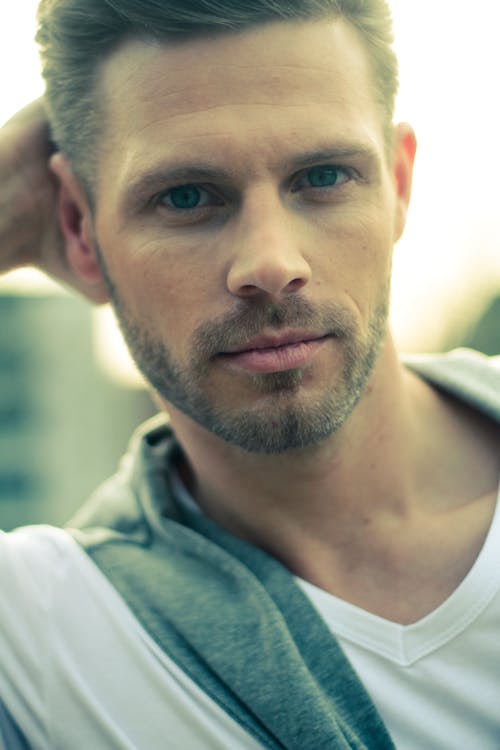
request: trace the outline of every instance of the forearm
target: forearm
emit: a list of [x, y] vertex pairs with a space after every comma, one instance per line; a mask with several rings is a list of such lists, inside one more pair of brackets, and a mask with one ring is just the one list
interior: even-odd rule
[[55, 187], [48, 173], [48, 163], [50, 148], [48, 129], [42, 104], [39, 100], [25, 108], [0, 129], [0, 271], [4, 272], [23, 265], [34, 264], [42, 266], [46, 242], [55, 239], [55, 233], [51, 225], [55, 225]]
[[37, 100], [15, 115], [0, 131], [0, 274], [22, 266], [33, 265], [60, 282], [74, 289], [95, 303], [102, 303], [106, 297], [101, 288], [87, 281], [73, 271], [69, 263], [58, 220], [58, 201], [59, 183], [48, 165], [53, 149], [50, 137], [49, 128], [42, 100]]
[[31, 257], [33, 240], [32, 233], [31, 221], [27, 221], [26, 198], [21, 178], [12, 167], [8, 151], [8, 141], [3, 136], [0, 141], [0, 173], [1, 177], [0, 186], [0, 272], [5, 272], [17, 267], [28, 264], [32, 261]]

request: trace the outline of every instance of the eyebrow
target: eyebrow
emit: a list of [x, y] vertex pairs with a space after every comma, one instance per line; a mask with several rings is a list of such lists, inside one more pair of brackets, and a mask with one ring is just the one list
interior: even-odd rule
[[314, 150], [304, 153], [292, 159], [288, 162], [294, 169], [305, 167], [311, 164], [326, 161], [342, 161], [346, 159], [363, 159], [376, 163], [380, 163], [380, 156], [376, 149], [370, 144], [362, 143], [342, 146], [328, 147], [324, 149]]
[[[122, 203], [126, 211], [132, 209], [139, 199], [150, 195], [169, 185], [196, 182], [224, 182], [235, 181], [237, 177], [236, 170], [220, 168], [208, 163], [187, 161], [180, 163], [172, 163], [159, 166], [138, 176], [127, 188]], [[350, 143], [345, 145], [339, 145], [307, 151], [295, 157], [284, 159], [271, 166], [278, 171], [283, 171], [285, 168], [292, 171], [323, 162], [341, 162], [347, 159], [366, 160], [378, 166], [381, 160], [378, 152], [371, 144], [361, 143]]]

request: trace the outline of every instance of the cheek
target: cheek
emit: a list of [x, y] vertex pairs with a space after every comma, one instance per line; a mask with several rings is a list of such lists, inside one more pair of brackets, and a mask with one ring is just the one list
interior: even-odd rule
[[168, 240], [145, 241], [143, 237], [130, 233], [126, 236], [117, 237], [106, 253], [106, 261], [110, 275], [134, 313], [172, 310], [181, 316], [188, 307], [192, 300], [198, 299], [207, 287], [207, 276], [209, 270], [197, 254], [183, 252], [183, 248], [170, 246]]
[[388, 221], [384, 221], [384, 216], [377, 213], [376, 206], [371, 210], [354, 212], [350, 215], [344, 214], [341, 221], [331, 222], [324, 230], [321, 245], [325, 261], [338, 277], [356, 279], [358, 284], [369, 283], [371, 279], [387, 272], [390, 267], [393, 243], [392, 236], [392, 224]]
[[352, 215], [344, 214], [341, 222], [329, 226], [329, 230], [325, 235], [324, 246], [327, 250], [324, 256], [323, 267], [325, 271], [324, 277], [329, 283], [332, 289], [351, 300], [361, 317], [367, 320], [386, 295], [390, 281], [393, 242], [392, 225], [385, 206], [385, 211], [378, 205], [365, 206], [364, 211], [355, 211]]
[[131, 317], [156, 341], [166, 346], [178, 362], [185, 362], [189, 356], [194, 333], [200, 324], [218, 313], [210, 307], [218, 297], [213, 287], [214, 281], [210, 276], [210, 268], [198, 268], [197, 264], [174, 261], [165, 253], [145, 253], [136, 254], [126, 262], [126, 255], [118, 272], [117, 284], [121, 292], [121, 296]]
[[163, 341], [181, 357], [188, 348], [193, 333], [200, 324], [220, 314], [224, 303], [223, 286], [220, 264], [209, 260], [216, 257], [208, 243], [201, 243], [199, 238], [179, 238], [139, 220], [127, 222], [126, 226], [110, 212], [102, 212], [96, 225], [98, 239], [110, 277], [129, 317], [151, 334], [156, 340]]

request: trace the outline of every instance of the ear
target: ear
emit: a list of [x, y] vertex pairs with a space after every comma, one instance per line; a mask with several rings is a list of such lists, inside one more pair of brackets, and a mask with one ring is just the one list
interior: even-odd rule
[[401, 123], [395, 127], [392, 168], [396, 195], [396, 203], [394, 233], [394, 241], [397, 242], [400, 238], [405, 227], [408, 208], [411, 196], [413, 169], [417, 145], [415, 133], [409, 124]]
[[109, 300], [106, 287], [99, 263], [93, 228], [93, 217], [85, 191], [80, 181], [76, 178], [66, 157], [60, 153], [56, 153], [51, 157], [50, 164], [51, 169], [58, 179], [59, 186], [58, 195], [58, 213], [59, 223], [64, 242], [64, 249], [68, 265], [75, 276], [74, 286], [93, 301], [101, 305]]

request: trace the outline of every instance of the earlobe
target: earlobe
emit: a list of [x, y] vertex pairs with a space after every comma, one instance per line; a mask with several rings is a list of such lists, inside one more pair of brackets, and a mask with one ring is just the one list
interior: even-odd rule
[[413, 168], [417, 145], [415, 133], [409, 124], [402, 123], [396, 126], [394, 136], [393, 170], [393, 174], [396, 193], [396, 200], [395, 223], [394, 229], [395, 233], [395, 241], [399, 240], [404, 230], [408, 208], [410, 202], [412, 185]]
[[92, 214], [86, 194], [80, 182], [75, 176], [66, 158], [61, 153], [57, 153], [52, 156], [50, 163], [51, 169], [58, 179], [59, 184], [58, 201], [58, 215], [61, 232], [63, 236], [67, 263], [79, 281], [76, 286], [95, 302], [104, 303], [108, 301], [108, 297], [98, 258], [93, 229]]

